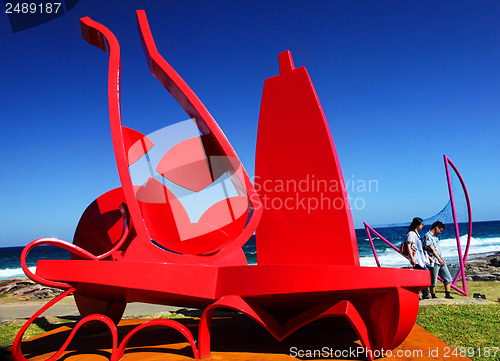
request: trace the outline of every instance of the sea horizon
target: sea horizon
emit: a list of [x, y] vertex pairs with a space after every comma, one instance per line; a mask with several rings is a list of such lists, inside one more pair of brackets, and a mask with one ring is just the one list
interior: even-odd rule
[[[472, 236], [468, 255], [468, 259], [491, 255], [500, 252], [500, 220], [472, 222]], [[0, 247], [0, 280], [13, 278], [26, 277], [21, 267], [20, 256], [24, 246], [13, 246], [9, 247]], [[386, 267], [399, 268], [408, 266], [408, 260], [396, 252], [377, 237], [372, 237], [381, 266]], [[33, 249], [28, 257], [27, 264], [33, 273], [36, 268], [37, 259], [70, 259], [70, 252], [51, 246], [40, 246]], [[360, 262], [360, 266], [377, 267], [367, 234], [364, 228], [357, 228], [356, 235]], [[398, 247], [405, 235], [405, 227], [386, 227], [374, 226], [382, 235]], [[441, 236], [441, 246], [444, 252], [456, 252], [456, 239], [452, 227], [447, 227]], [[256, 252], [255, 236], [252, 236], [243, 247], [249, 265], [256, 264]], [[460, 239], [463, 253], [467, 239], [467, 234], [463, 232], [465, 224], [461, 224]], [[426, 232], [429, 227], [425, 227], [422, 234]]]

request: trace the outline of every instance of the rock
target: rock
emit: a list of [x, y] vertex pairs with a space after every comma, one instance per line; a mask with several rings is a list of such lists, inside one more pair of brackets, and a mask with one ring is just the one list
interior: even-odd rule
[[472, 276], [473, 280], [476, 281], [494, 281], [498, 278], [496, 276], [489, 274], [479, 274], [481, 275], [476, 275]]
[[0, 295], [7, 294], [5, 293], [15, 292], [15, 291], [23, 288], [32, 286], [36, 285], [36, 283], [30, 280], [22, 279], [10, 279], [6, 280], [2, 280], [0, 284]]
[[61, 290], [43, 286], [36, 283], [30, 280], [22, 279], [11, 279], [9, 280], [3, 280], [0, 283], [0, 295], [13, 296], [20, 300], [39, 299], [51, 298], [57, 296], [64, 292]]
[[490, 265], [497, 267], [500, 267], [500, 259], [496, 258], [496, 257], [490, 259]]

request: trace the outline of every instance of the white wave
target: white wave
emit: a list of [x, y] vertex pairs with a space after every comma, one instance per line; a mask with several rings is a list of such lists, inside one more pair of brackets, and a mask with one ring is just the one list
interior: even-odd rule
[[[471, 237], [468, 255], [477, 254], [492, 253], [500, 251], [500, 237], [496, 237], [480, 238]], [[457, 242], [455, 238], [448, 238], [440, 241], [440, 245], [443, 252], [452, 252], [456, 250], [457, 246]], [[463, 253], [464, 253], [467, 245], [467, 235], [460, 236], [460, 245]]]
[[[0, 269], [0, 279], [16, 278], [21, 277], [26, 277], [22, 268], [16, 268], [10, 269], [12, 268], [9, 268], [5, 269]], [[34, 267], [29, 267], [29, 270], [34, 274], [36, 270], [36, 266], [32, 266]]]
[[[496, 252], [500, 252], [500, 237], [482, 238], [477, 238], [471, 237], [471, 240], [468, 255], [489, 254]], [[377, 255], [382, 267], [390, 267], [397, 268], [406, 267], [410, 265], [409, 261], [394, 250], [386, 247], [383, 251], [377, 250]], [[455, 238], [449, 238], [440, 240], [440, 244], [443, 254], [447, 254], [456, 253], [457, 246], [457, 242]], [[372, 267], [377, 267], [375, 258], [372, 254], [369, 256], [360, 256], [360, 262], [361, 266]], [[464, 235], [459, 238], [463, 254], [467, 244], [468, 235]]]
[[[404, 267], [411, 266], [409, 261], [404, 257], [392, 249], [387, 249], [383, 252], [377, 252], [377, 254], [381, 267], [385, 267], [398, 268]], [[375, 258], [372, 254], [371, 256], [364, 256], [360, 257], [360, 265], [364, 267], [377, 267], [376, 260], [375, 262]]]

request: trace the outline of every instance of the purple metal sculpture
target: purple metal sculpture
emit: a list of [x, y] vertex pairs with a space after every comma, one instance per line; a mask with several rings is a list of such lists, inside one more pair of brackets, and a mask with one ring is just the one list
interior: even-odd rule
[[[454, 228], [457, 246], [458, 258], [460, 267], [451, 284], [451, 287], [460, 293], [466, 296], [468, 295], [465, 273], [465, 264], [470, 246], [472, 229], [472, 221], [470, 201], [467, 189], [461, 175], [456, 167], [446, 155], [443, 155], [444, 160], [448, 187], [452, 213], [454, 224]], [[458, 221], [455, 203], [455, 199], [451, 180], [450, 165], [456, 174], [462, 187], [465, 197], [467, 208], [467, 215], [468, 219], [467, 224], [468, 229], [465, 253], [462, 253], [462, 248], [460, 238], [459, 222]], [[374, 244], [371, 233], [375, 234], [378, 238], [388, 245], [393, 249], [400, 254], [402, 254], [399, 248], [398, 248], [365, 222], [363, 222], [378, 268], [381, 266]], [[462, 288], [458, 287], [456, 284], [461, 277], [462, 283]], [[442, 281], [441, 277], [437, 277]]]

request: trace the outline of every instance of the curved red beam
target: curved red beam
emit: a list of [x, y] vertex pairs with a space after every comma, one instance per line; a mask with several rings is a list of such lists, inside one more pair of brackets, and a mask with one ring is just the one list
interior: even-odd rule
[[95, 46], [106, 52], [109, 56], [108, 75], [108, 103], [110, 123], [112, 137], [114, 150], [120, 181], [123, 189], [126, 202], [132, 219], [134, 223], [134, 228], [139, 236], [144, 239], [149, 239], [149, 234], [143, 221], [140, 209], [136, 199], [128, 168], [128, 161], [122, 133], [121, 112], [121, 100], [120, 96], [121, 84], [121, 64], [120, 47], [117, 39], [113, 33], [103, 25], [94, 21], [88, 17], [80, 18], [81, 29], [83, 38], [90, 44]]
[[[189, 116], [195, 120], [200, 131], [211, 138], [213, 144], [220, 150], [222, 154], [239, 159], [231, 145], [214, 119], [206, 108], [189, 86], [159, 53], [156, 47], [144, 9], [136, 11], [139, 34], [143, 48], [145, 57], [151, 72], [158, 80], [169, 92]], [[263, 208], [259, 197], [247, 173], [241, 164], [244, 179], [241, 180], [245, 187], [252, 206], [254, 210], [251, 218], [242, 234], [234, 241], [230, 244], [224, 243], [211, 252], [220, 250], [225, 253], [226, 250], [232, 250], [236, 248], [240, 248], [248, 240], [255, 230], [263, 212]]]

